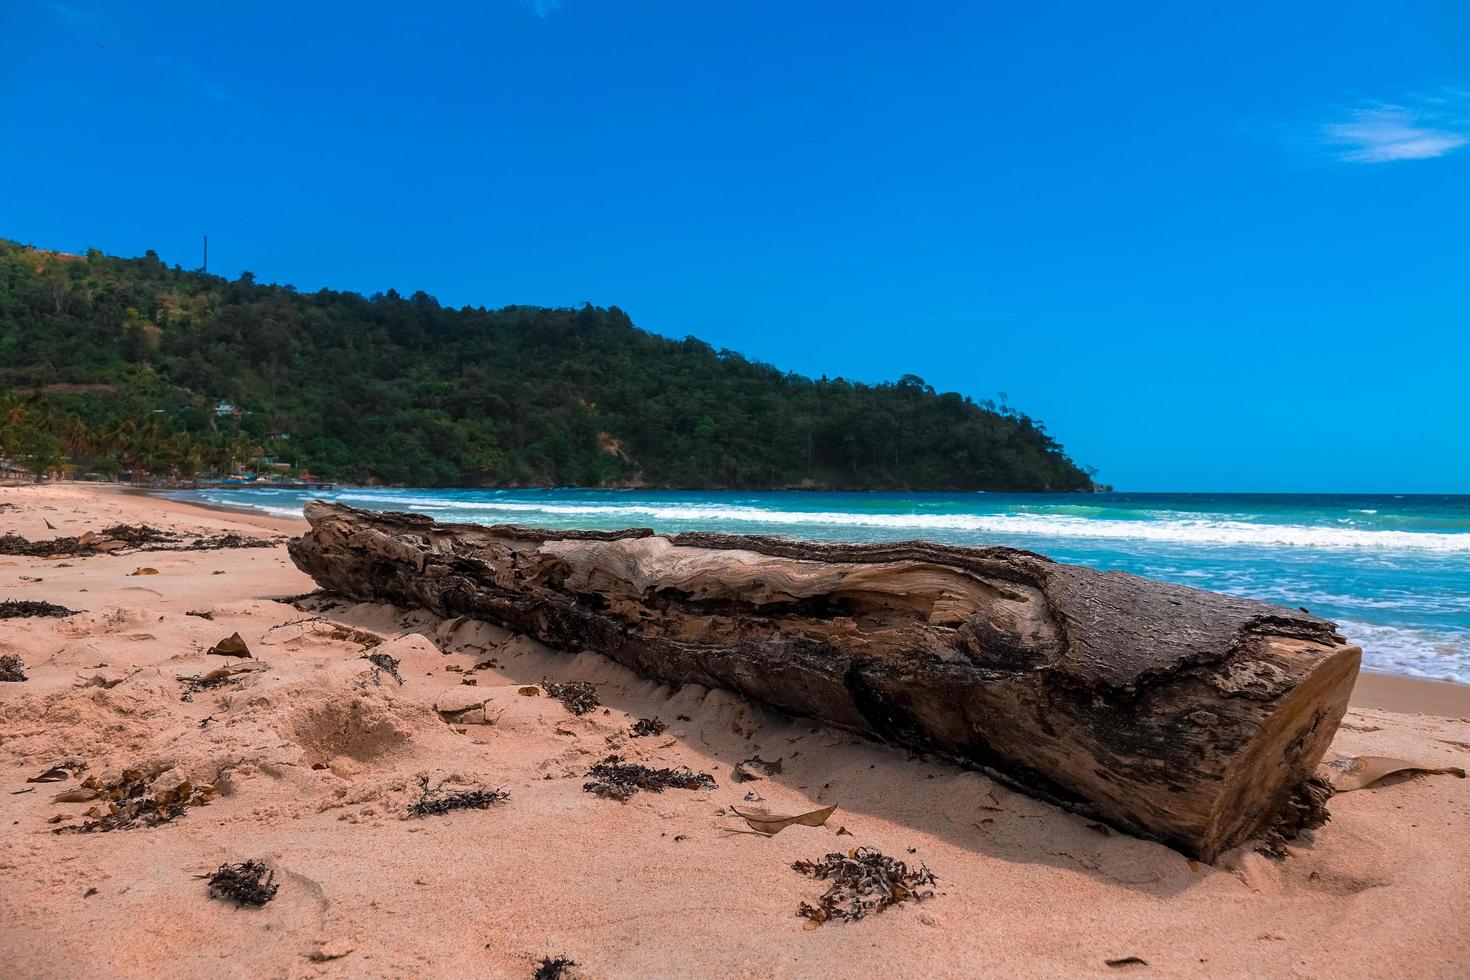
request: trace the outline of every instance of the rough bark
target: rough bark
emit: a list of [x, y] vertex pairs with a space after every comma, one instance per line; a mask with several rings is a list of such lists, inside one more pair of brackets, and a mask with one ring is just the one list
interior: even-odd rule
[[598, 651], [652, 679], [725, 688], [775, 706], [923, 750], [964, 757], [1032, 793], [1207, 860], [1255, 835], [1312, 773], [1342, 718], [1361, 656], [1327, 621], [1281, 607], [1053, 561], [1008, 548], [955, 548], [928, 543], [816, 544], [773, 538], [694, 533], [665, 536], [643, 529], [609, 532], [440, 524], [418, 514], [374, 513], [314, 501], [305, 510], [312, 530], [289, 546], [293, 561], [325, 588], [363, 600], [387, 601], [493, 622], [562, 649]]

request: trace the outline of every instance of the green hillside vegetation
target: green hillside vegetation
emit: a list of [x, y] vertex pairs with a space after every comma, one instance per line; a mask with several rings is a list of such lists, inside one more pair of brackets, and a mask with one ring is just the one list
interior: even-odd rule
[[1093, 485], [1038, 422], [1007, 407], [935, 391], [916, 376], [877, 386], [801, 377], [689, 338], [676, 341], [637, 329], [619, 308], [445, 308], [426, 294], [314, 292], [170, 268], [151, 252], [139, 259], [44, 252], [0, 240], [0, 455], [35, 472], [118, 473], [185, 479], [265, 466], [261, 453], [273, 458], [276, 472], [343, 481], [426, 485], [536, 485], [973, 490], [1079, 490]]

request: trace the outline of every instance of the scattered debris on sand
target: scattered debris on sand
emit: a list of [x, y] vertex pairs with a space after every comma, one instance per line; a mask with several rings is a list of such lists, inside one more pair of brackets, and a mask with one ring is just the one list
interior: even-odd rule
[[76, 611], [71, 610], [59, 605], [43, 601], [29, 600], [0, 600], [0, 619], [47, 617], [62, 618], [75, 615]]
[[225, 864], [208, 876], [208, 894], [211, 898], [232, 900], [238, 904], [261, 907], [274, 898], [280, 886], [274, 882], [274, 873], [263, 861], [248, 860], [238, 864]]
[[404, 684], [404, 679], [398, 670], [401, 661], [384, 652], [373, 652], [369, 651], [363, 653], [360, 658], [369, 661], [372, 667], [372, 679], [375, 686], [381, 686], [381, 674], [386, 672], [397, 681], [400, 686]]
[[630, 733], [631, 737], [645, 737], [663, 734], [667, 729], [667, 725], [656, 717], [654, 718], [640, 718], [631, 728]]
[[771, 761], [762, 760], [759, 756], [753, 756], [736, 765], [732, 775], [734, 782], [751, 781], [774, 777], [782, 772], [782, 758]]
[[205, 610], [188, 610], [185, 615], [199, 618], [211, 621], [215, 618], [213, 611]]
[[[352, 642], [360, 644], [365, 651], [383, 643], [386, 638], [376, 633], [347, 626], [319, 616], [311, 616], [306, 618], [294, 620], [272, 626], [263, 637], [262, 642], [269, 645], [292, 641], [303, 636], [308, 632], [319, 638]], [[277, 631], [286, 630], [291, 627], [298, 627], [294, 635], [278, 636]]]
[[1408, 760], [1383, 756], [1356, 756], [1336, 758], [1325, 762], [1319, 768], [1319, 773], [1332, 787], [1337, 794], [1365, 788], [1391, 775], [1450, 775], [1460, 778], [1467, 778], [1465, 769], [1453, 766], [1440, 767], [1430, 766]]
[[0, 656], [0, 682], [21, 682], [27, 680], [22, 659], [17, 655], [5, 654]]
[[251, 659], [252, 655], [247, 645], [238, 632], [234, 632], [229, 636], [220, 640], [206, 651], [206, 655], [223, 656], [247, 659]]
[[408, 815], [416, 817], [444, 814], [458, 809], [483, 809], [506, 802], [511, 794], [503, 789], [487, 790], [481, 789], [449, 794], [442, 794], [442, 786], [430, 789], [427, 777], [420, 777], [421, 798], [408, 807]]
[[1332, 785], [1324, 779], [1314, 776], [1303, 783], [1294, 791], [1272, 821], [1261, 833], [1255, 851], [1274, 860], [1283, 860], [1289, 856], [1288, 842], [1297, 839], [1301, 833], [1321, 827], [1330, 821], [1330, 814], [1326, 805], [1335, 792]]
[[834, 805], [794, 815], [777, 815], [763, 809], [752, 809], [741, 811], [732, 805], [729, 809], [731, 813], [745, 820], [752, 831], [763, 836], [772, 836], [789, 826], [804, 826], [815, 827], [822, 826], [838, 807]]
[[844, 853], [828, 853], [822, 861], [797, 861], [792, 864], [793, 870], [820, 880], [831, 880], [832, 884], [815, 905], [803, 902], [798, 906], [797, 914], [810, 920], [812, 928], [833, 919], [857, 920], [906, 901], [920, 902], [933, 896], [932, 889], [924, 887], [936, 883], [934, 874], [924, 865], [911, 871], [906, 863], [886, 856], [872, 848], [860, 847]]
[[27, 778], [26, 783], [49, 783], [66, 781], [75, 773], [79, 773], [86, 770], [87, 766], [85, 762], [74, 760], [68, 760], [46, 770], [36, 776]]
[[555, 957], [546, 957], [542, 959], [533, 976], [533, 980], [560, 980], [566, 975], [566, 971], [571, 967], [577, 965], [576, 962], [564, 956], [560, 955]]
[[143, 550], [177, 550], [194, 551], [274, 547], [281, 540], [249, 537], [235, 533], [199, 537], [180, 548], [148, 548]]
[[583, 681], [576, 681], [563, 684], [544, 680], [540, 686], [549, 696], [560, 701], [570, 713], [579, 716], [590, 712], [601, 704], [593, 684]]
[[241, 548], [273, 548], [279, 541], [272, 539], [246, 537], [235, 533], [189, 536], [188, 540], [183, 536], [146, 525], [115, 525], [99, 531], [88, 531], [79, 536], [33, 541], [12, 533], [0, 537], [0, 555], [49, 558], [54, 557], [81, 557], [125, 551], [196, 551]]
[[139, 548], [178, 541], [176, 535], [145, 525], [125, 525], [119, 524], [97, 531], [88, 531], [77, 537], [64, 536], [46, 540], [30, 541], [18, 535], [9, 534], [0, 539], [0, 554], [15, 555], [30, 557], [83, 556]]
[[717, 785], [712, 776], [706, 773], [695, 773], [686, 767], [654, 769], [640, 764], [627, 762], [617, 755], [610, 755], [591, 768], [587, 774], [591, 778], [582, 788], [600, 797], [626, 802], [641, 789], [657, 793], [669, 788], [688, 789], [716, 789]]
[[113, 783], [104, 783], [91, 776], [77, 789], [63, 792], [52, 799], [56, 802], [71, 802], [100, 801], [86, 814], [91, 818], [85, 824], [59, 827], [53, 833], [92, 833], [158, 826], [173, 820], [192, 807], [207, 804], [217, 792], [213, 786], [196, 786], [186, 778], [170, 789], [155, 791], [154, 783], [162, 771], [150, 773], [141, 769], [127, 769]]
[[12, 533], [0, 537], [0, 554], [27, 557], [79, 557], [112, 552], [175, 540], [173, 535], [145, 526], [116, 525], [99, 532], [87, 532], [78, 537], [62, 537], [33, 541]]
[[193, 701], [194, 694], [200, 691], [229, 686], [238, 686], [241, 681], [240, 675], [261, 669], [265, 666], [253, 660], [251, 664], [237, 664], [220, 667], [201, 675], [183, 676], [176, 678], [184, 685], [180, 700], [187, 703]]

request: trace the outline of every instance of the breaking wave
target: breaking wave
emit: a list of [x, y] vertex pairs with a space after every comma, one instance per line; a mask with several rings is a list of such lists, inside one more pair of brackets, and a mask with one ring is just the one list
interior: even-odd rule
[[1001, 540], [1018, 536], [1059, 539], [1126, 540], [1191, 545], [1324, 549], [1368, 549], [1470, 554], [1470, 534], [1389, 530], [1192, 518], [1157, 518], [1150, 520], [1124, 520], [1051, 513], [915, 513], [787, 510], [745, 505], [695, 502], [595, 503], [573, 501], [457, 500], [440, 497], [347, 492], [337, 496], [342, 502], [383, 504], [434, 514], [493, 522], [536, 523], [536, 514], [559, 524], [578, 518], [604, 524], [674, 523], [699, 524], [715, 531], [729, 525], [760, 525], [799, 528], [868, 528], [923, 534], [935, 532], [971, 532]]

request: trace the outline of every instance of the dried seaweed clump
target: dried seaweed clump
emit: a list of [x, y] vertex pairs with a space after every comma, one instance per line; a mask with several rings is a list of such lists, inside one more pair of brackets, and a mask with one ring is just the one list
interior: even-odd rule
[[686, 767], [654, 769], [640, 764], [627, 762], [617, 755], [610, 755], [591, 768], [587, 774], [592, 779], [584, 784], [583, 789], [604, 798], [625, 802], [641, 789], [659, 793], [668, 788], [689, 789], [717, 789], [713, 776], [706, 773], [695, 773]]
[[564, 684], [544, 680], [541, 686], [549, 696], [560, 701], [569, 712], [578, 716], [588, 713], [600, 705], [595, 686], [589, 682], [577, 681]]
[[32, 541], [16, 534], [8, 534], [0, 538], [0, 554], [31, 557], [86, 556], [146, 546], [173, 543], [177, 541], [177, 536], [146, 525], [116, 525], [100, 531], [90, 531], [78, 536], [68, 536]]
[[404, 680], [398, 670], [400, 660], [391, 656], [385, 652], [374, 652], [370, 650], [362, 653], [361, 658], [369, 661], [372, 666], [372, 678], [375, 685], [380, 686], [382, 673], [386, 672], [397, 681], [399, 685], [403, 685]]
[[815, 905], [803, 902], [798, 907], [797, 913], [818, 925], [833, 919], [857, 920], [905, 901], [922, 901], [933, 896], [933, 891], [923, 886], [935, 884], [935, 876], [925, 865], [911, 871], [905, 863], [886, 856], [872, 848], [860, 847], [845, 853], [828, 853], [821, 862], [799, 861], [792, 863], [793, 870], [820, 880], [831, 880], [832, 884]]
[[555, 957], [544, 957], [541, 961], [533, 975], [533, 980], [561, 980], [568, 968], [575, 966], [576, 962], [564, 956], [559, 955]]
[[211, 550], [233, 548], [274, 547], [275, 541], [257, 538], [249, 538], [233, 533], [197, 536], [186, 543], [180, 535], [146, 525], [115, 525], [99, 531], [89, 531], [75, 537], [70, 536], [34, 541], [15, 534], [7, 534], [0, 538], [0, 554], [33, 557], [86, 556], [121, 551], [126, 549], [148, 551], [179, 550]]
[[211, 898], [232, 900], [241, 905], [262, 906], [274, 898], [280, 886], [273, 881], [274, 873], [261, 861], [249, 860], [238, 864], [224, 864], [209, 877], [208, 893]]
[[1331, 784], [1314, 775], [1305, 781], [1292, 793], [1260, 836], [1256, 851], [1275, 860], [1284, 860], [1289, 854], [1286, 844], [1306, 831], [1325, 825], [1331, 818], [1326, 806], [1334, 793]]
[[[178, 549], [193, 551], [250, 548], [267, 548], [275, 546], [277, 540], [249, 537], [232, 532], [218, 535], [198, 537], [190, 543]], [[174, 550], [172, 549], [144, 549], [148, 550]]]
[[22, 659], [17, 655], [6, 654], [0, 656], [0, 682], [19, 682], [27, 680]]
[[131, 547], [138, 547], [176, 543], [180, 539], [177, 534], [146, 525], [133, 525], [119, 524], [104, 529], [100, 532], [95, 532], [96, 537], [90, 540], [85, 533], [80, 540], [88, 541], [92, 540], [117, 541]]
[[81, 788], [62, 794], [70, 802], [80, 802], [91, 798], [100, 802], [86, 814], [91, 818], [84, 824], [57, 828], [56, 833], [82, 833], [105, 832], [157, 826], [172, 821], [191, 807], [207, 804], [216, 792], [214, 786], [197, 786], [187, 779], [171, 789], [153, 792], [153, 783], [157, 776], [140, 769], [124, 770], [116, 782], [105, 785], [92, 776], [82, 782]]
[[643, 737], [661, 735], [667, 730], [667, 725], [656, 717], [651, 719], [645, 718], [638, 720], [631, 728], [631, 737]]
[[427, 777], [420, 777], [421, 798], [408, 807], [408, 815], [418, 817], [442, 814], [461, 809], [483, 809], [506, 802], [511, 794], [504, 789], [486, 790], [482, 789], [450, 794], [442, 794], [439, 786], [430, 790]]
[[0, 619], [43, 617], [66, 617], [77, 614], [73, 611], [62, 606], [43, 601], [27, 600], [0, 600]]

